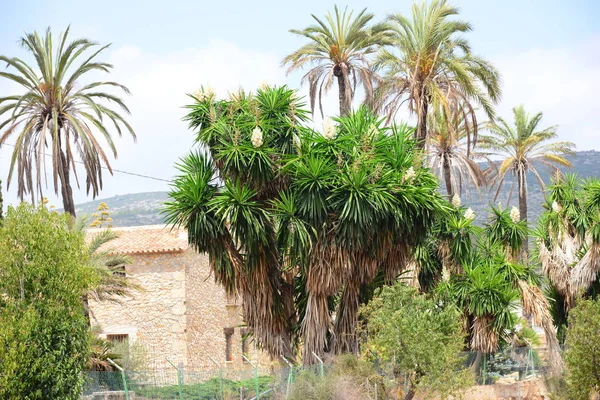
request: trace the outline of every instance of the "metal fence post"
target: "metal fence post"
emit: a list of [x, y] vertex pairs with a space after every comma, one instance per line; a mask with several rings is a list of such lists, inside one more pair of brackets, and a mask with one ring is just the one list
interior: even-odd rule
[[182, 377], [180, 369], [175, 366], [169, 359], [166, 359], [168, 363], [176, 369], [177, 373], [178, 386], [179, 398], [181, 400], [183, 400], [182, 383]]
[[258, 367], [251, 362], [245, 355], [242, 355], [243, 359], [247, 361], [253, 368], [254, 366], [254, 375], [255, 387], [256, 399], [259, 400], [260, 398], [259, 386], [258, 379]]
[[112, 360], [109, 358], [107, 358], [107, 361], [116, 368], [120, 371], [122, 379], [125, 397], [125, 400], [129, 400], [129, 393], [125, 374], [124, 370], [117, 364]]
[[324, 365], [323, 361], [318, 355], [313, 352], [312, 351], [313, 356], [319, 361], [320, 365], [320, 373], [322, 379], [324, 376]]
[[282, 354], [281, 357], [286, 363], [289, 367], [290, 370], [288, 376], [286, 388], [286, 400], [289, 396], [289, 393], [290, 387], [293, 382], [293, 366]]
[[483, 355], [482, 378], [482, 384], [485, 385], [487, 384], [486, 373], [487, 373], [486, 368], [486, 363], [487, 355], [485, 352]]
[[219, 389], [220, 389], [221, 400], [224, 400], [224, 393], [222, 375], [222, 368], [219, 363], [218, 363], [210, 356], [208, 356], [211, 361], [218, 367]]

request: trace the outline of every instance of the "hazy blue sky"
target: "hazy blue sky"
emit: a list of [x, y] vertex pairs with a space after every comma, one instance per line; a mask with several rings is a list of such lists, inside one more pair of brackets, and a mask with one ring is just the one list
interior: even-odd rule
[[[132, 111], [131, 121], [138, 135], [138, 144], [127, 137], [119, 141], [119, 159], [112, 164], [115, 168], [169, 179], [174, 175], [173, 163], [192, 146], [192, 135], [181, 120], [186, 102], [185, 93], [194, 91], [202, 84], [210, 84], [222, 95], [241, 86], [250, 90], [264, 80], [299, 88], [301, 74], [286, 75], [279, 62], [286, 55], [304, 42], [287, 31], [291, 28], [301, 28], [311, 23], [310, 13], [320, 16], [333, 7], [334, 2], [308, 0], [295, 2], [269, 1], [113, 1], [89, 2], [60, 0], [11, 2], [0, 0], [0, 54], [29, 58], [16, 42], [25, 31], [43, 30], [50, 25], [56, 33], [71, 24], [72, 36], [85, 36], [103, 44], [113, 43], [102, 58], [114, 64], [113, 78], [128, 86], [133, 94], [126, 100]], [[600, 149], [598, 139], [600, 108], [596, 99], [600, 84], [600, 5], [598, 1], [516, 0], [495, 1], [457, 0], [462, 17], [474, 24], [474, 31], [466, 35], [475, 52], [494, 62], [503, 75], [504, 100], [498, 105], [499, 114], [508, 118], [512, 107], [523, 102], [530, 111], [544, 111], [544, 125], [559, 125], [560, 138], [575, 141], [579, 150]], [[169, 184], [116, 174], [106, 177], [102, 197], [143, 191], [166, 190]], [[393, 2], [376, 0], [368, 2], [349, 1], [337, 5], [359, 10], [365, 6], [380, 19], [393, 12], [409, 13], [412, 1]], [[11, 148], [0, 148], [0, 173], [5, 201], [16, 202], [14, 187], [6, 194], [6, 181]], [[13, 93], [15, 88], [0, 80], [0, 95]], [[337, 92], [329, 95], [327, 110], [334, 114]], [[83, 191], [77, 191], [76, 202], [88, 199]], [[48, 189], [48, 197], [57, 205], [62, 205]]]

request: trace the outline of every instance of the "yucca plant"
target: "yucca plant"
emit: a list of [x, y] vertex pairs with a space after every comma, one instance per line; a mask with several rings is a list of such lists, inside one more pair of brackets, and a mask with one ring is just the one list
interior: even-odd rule
[[272, 355], [294, 358], [294, 344], [303, 344], [303, 363], [315, 362], [313, 353], [357, 351], [356, 329], [358, 305], [371, 282], [392, 282], [403, 269], [413, 246], [423, 240], [437, 215], [447, 208], [437, 192], [437, 181], [426, 170], [415, 153], [411, 130], [405, 126], [385, 127], [383, 121], [365, 108], [339, 118], [320, 132], [301, 126], [308, 116], [292, 90], [282, 87], [261, 89], [255, 94], [239, 94], [228, 100], [220, 100], [206, 93], [196, 96], [187, 118], [198, 133], [198, 141], [206, 147], [206, 153], [194, 153], [184, 158], [179, 167], [181, 174], [175, 181], [165, 209], [169, 223], [187, 227], [190, 242], [199, 250], [208, 252], [216, 278], [230, 293], [242, 296], [244, 317], [258, 343]]
[[113, 156], [117, 157], [117, 150], [109, 129], [113, 128], [120, 137], [124, 131], [136, 138], [133, 127], [111, 106], [114, 105], [129, 115], [129, 110], [122, 99], [109, 90], [114, 89], [129, 94], [129, 89], [114, 81], [85, 81], [89, 73], [109, 72], [114, 66], [96, 59], [109, 45], [98, 47], [98, 43], [85, 39], [69, 40], [69, 28], [54, 42], [50, 29], [42, 36], [36, 32], [26, 34], [19, 42], [35, 59], [35, 65], [31, 66], [19, 58], [0, 55], [0, 62], [5, 62], [11, 71], [0, 71], [0, 76], [21, 86], [23, 90], [19, 93], [0, 96], [0, 147], [12, 137], [15, 147], [11, 158], [7, 186], [12, 182], [15, 170], [17, 174], [17, 194], [22, 200], [28, 192], [33, 198], [36, 192], [42, 195], [46, 165], [46, 151], [51, 155], [51, 168], [54, 190], [57, 195], [60, 189], [64, 210], [75, 218], [75, 207], [72, 190], [71, 173], [79, 186], [75, 163], [80, 161], [84, 168], [86, 189], [95, 197], [102, 188], [102, 169], [106, 168], [112, 173], [108, 157], [101, 143], [105, 141]]
[[[481, 353], [491, 353], [499, 349], [503, 343], [508, 344], [515, 335], [516, 307], [519, 302], [525, 315], [531, 316], [533, 322], [544, 329], [548, 345], [550, 359], [554, 372], [560, 373], [563, 367], [556, 331], [553, 325], [549, 303], [540, 288], [541, 279], [531, 266], [520, 264], [518, 256], [528, 232], [525, 223], [519, 219], [517, 208], [508, 211], [493, 207], [491, 215], [483, 228], [472, 229], [469, 235], [465, 236], [464, 230], [467, 222], [457, 223], [451, 219], [446, 225], [443, 237], [446, 244], [446, 258], [455, 266], [448, 281], [439, 286], [437, 290], [448, 291], [465, 313], [465, 317], [470, 329], [470, 347]], [[465, 237], [471, 238], [472, 242], [465, 244]]]
[[574, 307], [580, 297], [595, 297], [597, 292], [598, 276], [600, 269], [600, 181], [596, 179], [583, 180], [571, 173], [565, 176], [556, 175], [549, 189], [549, 193], [536, 232], [538, 252], [537, 257], [541, 264], [543, 272], [548, 278], [557, 299], [555, 306], [555, 316], [559, 316], [556, 321], [559, 327], [566, 322], [569, 310]]

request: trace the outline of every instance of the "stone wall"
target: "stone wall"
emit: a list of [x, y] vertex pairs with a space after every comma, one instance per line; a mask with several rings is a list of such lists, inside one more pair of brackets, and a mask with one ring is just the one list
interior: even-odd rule
[[168, 359], [176, 365], [186, 366], [187, 362], [185, 296], [186, 260], [181, 253], [162, 254], [133, 255], [133, 265], [127, 265], [125, 271], [128, 277], [132, 278], [142, 289], [129, 298], [123, 298], [120, 304], [107, 302], [99, 303], [90, 300], [90, 308], [92, 315], [92, 323], [100, 326], [103, 335], [116, 334], [129, 334], [129, 341], [144, 347], [146, 369], [155, 370], [172, 368], [166, 359]]
[[[229, 371], [233, 378], [237, 374], [244, 377], [241, 371], [251, 369], [250, 365], [242, 359], [242, 345], [244, 325], [240, 303], [233, 298], [228, 298], [223, 287], [215, 282], [209, 263], [208, 254], [196, 255], [193, 250], [189, 249], [184, 257], [195, 259], [195, 262], [190, 262], [186, 271], [187, 340], [189, 353], [189, 365], [192, 369], [203, 371], [214, 369], [215, 365], [210, 360], [209, 356], [222, 365], [225, 373]], [[261, 372], [268, 372], [270, 368], [270, 358], [255, 347], [252, 338], [247, 338], [246, 357], [254, 363], [260, 364]], [[231, 361], [226, 361], [226, 336], [224, 331], [229, 328], [234, 330], [231, 336]]]
[[[228, 299], [222, 286], [215, 282], [209, 264], [208, 255], [196, 253], [193, 249], [189, 248], [183, 252], [160, 254], [133, 255], [133, 264], [125, 266], [127, 275], [143, 288], [131, 298], [124, 298], [120, 304], [90, 302], [93, 323], [101, 326], [102, 334], [128, 334], [131, 342], [144, 346], [147, 370], [159, 371], [163, 370], [172, 372], [173, 368], [166, 359], [190, 372], [215, 371], [216, 367], [210, 360], [209, 355], [222, 365], [225, 374], [233, 378], [250, 376], [245, 371], [251, 369], [250, 365], [242, 359], [242, 336], [244, 325], [240, 306], [235, 299]], [[249, 337], [246, 349], [248, 359], [260, 365], [261, 374], [271, 371], [271, 360], [265, 353], [255, 348], [253, 341]], [[232, 361], [226, 361], [225, 356], [226, 337], [224, 332], [226, 328], [233, 328], [231, 339]]]

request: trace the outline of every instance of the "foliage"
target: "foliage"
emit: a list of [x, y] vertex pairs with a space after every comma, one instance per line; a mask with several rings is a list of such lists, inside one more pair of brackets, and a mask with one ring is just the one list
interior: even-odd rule
[[120, 356], [114, 349], [114, 346], [112, 342], [99, 336], [100, 330], [98, 327], [94, 327], [89, 331], [90, 339], [90, 358], [86, 367], [86, 371], [112, 371], [113, 367], [108, 360], [109, 358], [114, 361], [120, 364], [119, 360]]
[[475, 160], [480, 159], [486, 160], [488, 158], [474, 150], [476, 142], [472, 136], [477, 132], [477, 127], [461, 112], [460, 108], [452, 107], [448, 111], [438, 107], [429, 114], [427, 126], [429, 143], [427, 153], [430, 167], [439, 180], [444, 182], [449, 199], [456, 195], [462, 195], [463, 189], [469, 181], [479, 192], [481, 187], [487, 186], [487, 174]]
[[79, 399], [83, 381], [82, 373], [89, 356], [89, 341], [86, 320], [83, 313], [81, 297], [93, 283], [93, 275], [88, 266], [83, 235], [69, 228], [70, 219], [68, 215], [59, 215], [41, 206], [36, 208], [30, 205], [23, 204], [16, 208], [10, 206], [0, 232], [0, 299], [0, 397], [4, 399], [45, 399], [50, 398]]
[[358, 358], [354, 355], [347, 354], [335, 357], [332, 364], [327, 366], [326, 372], [323, 377], [311, 369], [304, 369], [294, 377], [289, 394], [286, 398], [290, 400], [351, 400], [359, 398], [369, 398], [377, 400], [386, 398], [386, 389], [382, 377], [378, 374], [373, 365], [369, 362]]
[[26, 34], [19, 43], [35, 57], [36, 63], [35, 68], [16, 57], [0, 56], [0, 61], [4, 62], [11, 68], [11, 72], [0, 72], [0, 76], [20, 85], [25, 92], [17, 94], [0, 97], [0, 116], [6, 115], [5, 119], [0, 121], [0, 146], [13, 136], [15, 140], [15, 148], [12, 155], [8, 180], [9, 186], [16, 168], [17, 176], [17, 193], [21, 199], [28, 193], [38, 192], [41, 196], [46, 167], [46, 151], [51, 150], [54, 192], [58, 195], [60, 179], [60, 189], [65, 211], [75, 216], [75, 212], [70, 177], [72, 171], [79, 187], [75, 164], [78, 159], [84, 166], [87, 190], [95, 197], [102, 188], [102, 168], [105, 167], [112, 173], [108, 158], [100, 143], [101, 136], [116, 158], [117, 150], [108, 129], [108, 121], [121, 137], [123, 129], [135, 138], [133, 129], [120, 114], [109, 105], [114, 104], [129, 114], [128, 109], [122, 99], [109, 91], [115, 89], [128, 93], [128, 89], [114, 81], [94, 81], [84, 84], [80, 81], [93, 73], [111, 71], [113, 65], [95, 60], [109, 45], [97, 48], [98, 44], [87, 39], [78, 39], [68, 42], [69, 28], [58, 37], [58, 48], [54, 47], [53, 37], [49, 28], [43, 37], [36, 32]]
[[387, 25], [380, 23], [368, 26], [374, 15], [366, 12], [366, 7], [353, 19], [353, 12], [346, 9], [342, 12], [334, 5], [334, 14], [328, 13], [324, 20], [312, 15], [317, 24], [308, 27], [302, 30], [290, 30], [294, 34], [307, 38], [310, 42], [286, 57], [282, 63], [289, 65], [288, 72], [302, 68], [306, 65], [315, 66], [302, 77], [302, 83], [308, 82], [311, 110], [314, 111], [317, 95], [320, 109], [323, 116], [322, 95], [330, 90], [336, 77], [339, 88], [340, 116], [350, 112], [351, 104], [358, 81], [362, 84], [365, 90], [366, 102], [371, 105], [373, 101], [373, 73], [368, 57], [385, 45], [390, 43], [390, 33]]
[[451, 305], [418, 293], [413, 289], [397, 282], [394, 286], [383, 288], [380, 295], [372, 300], [363, 310], [368, 316], [366, 349], [382, 360], [388, 362], [394, 360], [397, 370], [402, 374], [408, 374], [410, 392], [420, 387], [436, 391], [445, 398], [458, 392], [470, 382], [470, 376], [462, 367], [464, 359], [461, 355], [465, 339], [459, 311]]
[[556, 326], [563, 332], [566, 326], [569, 310], [574, 307], [580, 297], [596, 298], [598, 291], [598, 274], [600, 258], [600, 179], [580, 179], [577, 175], [567, 174], [566, 176], [556, 175], [549, 188], [548, 195], [536, 232], [538, 248], [537, 255], [544, 273], [549, 279], [551, 286], [548, 290], [551, 297], [555, 299], [552, 310]]
[[600, 394], [600, 363], [600, 338], [598, 334], [600, 330], [600, 300], [580, 300], [575, 308], [571, 310], [569, 317], [569, 328], [567, 333], [566, 346], [567, 382], [571, 400], [588, 399], [592, 393]]
[[424, 167], [411, 139], [412, 130], [404, 125], [385, 127], [381, 119], [362, 107], [354, 113], [341, 117], [322, 134], [301, 125], [308, 117], [292, 90], [282, 87], [260, 89], [256, 95], [241, 93], [228, 100], [218, 100], [211, 93], [196, 97], [187, 118], [209, 154], [193, 153], [182, 160], [166, 208], [168, 223], [187, 227], [190, 242], [200, 251], [208, 252], [217, 280], [231, 293], [241, 294], [245, 319], [258, 343], [276, 357], [283, 353], [294, 358], [292, 345], [303, 343], [305, 364], [315, 361], [312, 353], [321, 354], [330, 349], [337, 353], [357, 351], [355, 330], [362, 289], [376, 280], [381, 283], [393, 281], [402, 271], [414, 245], [422, 241], [438, 216], [449, 209], [437, 192], [437, 181]]
[[[201, 384], [188, 384], [181, 387], [181, 392], [185, 399], [196, 400], [211, 400], [220, 397], [220, 386], [218, 378], [212, 378]], [[145, 384], [138, 387], [134, 380], [131, 384], [131, 389], [138, 395], [146, 399], [156, 399], [179, 398], [179, 386], [175, 385], [160, 387], [145, 387]], [[255, 380], [253, 378], [237, 381], [223, 379], [223, 390], [225, 397], [234, 399], [239, 397], [240, 388], [244, 388], [244, 393], [248, 396], [255, 396]], [[262, 376], [258, 378], [259, 380], [259, 392], [261, 393], [272, 387], [273, 383], [273, 377], [269, 376]]]
[[[527, 172], [532, 172], [537, 179], [540, 186], [544, 189], [544, 183], [534, 162], [538, 162], [557, 171], [559, 166], [572, 166], [565, 156], [572, 155], [574, 144], [570, 142], [557, 141], [556, 126], [543, 129], [538, 128], [543, 115], [541, 112], [534, 115], [528, 115], [523, 105], [513, 108], [514, 127], [502, 118], [488, 125], [489, 135], [480, 136], [480, 145], [489, 151], [491, 155], [502, 156], [502, 160], [492, 183], [497, 186], [496, 198], [505, 181], [508, 174], [512, 174], [516, 179], [518, 193], [520, 217], [527, 222], [527, 196]], [[526, 238], [524, 245], [524, 251], [528, 251]]]
[[460, 109], [460, 113], [466, 116], [476, 129], [475, 107], [481, 106], [488, 117], [494, 118], [493, 103], [499, 99], [501, 94], [499, 73], [489, 62], [473, 54], [469, 44], [463, 34], [472, 30], [472, 26], [468, 22], [450, 19], [458, 15], [459, 10], [444, 0], [434, 0], [428, 3], [418, 2], [413, 3], [411, 19], [401, 14], [393, 14], [388, 19], [394, 35], [392, 46], [380, 51], [375, 65], [382, 73], [382, 81], [375, 91], [378, 109], [383, 111], [391, 121], [406, 99], [411, 111], [417, 115], [417, 128], [416, 137], [422, 144], [427, 138], [427, 118], [430, 108], [441, 110], [448, 118], [451, 114], [451, 108]]

